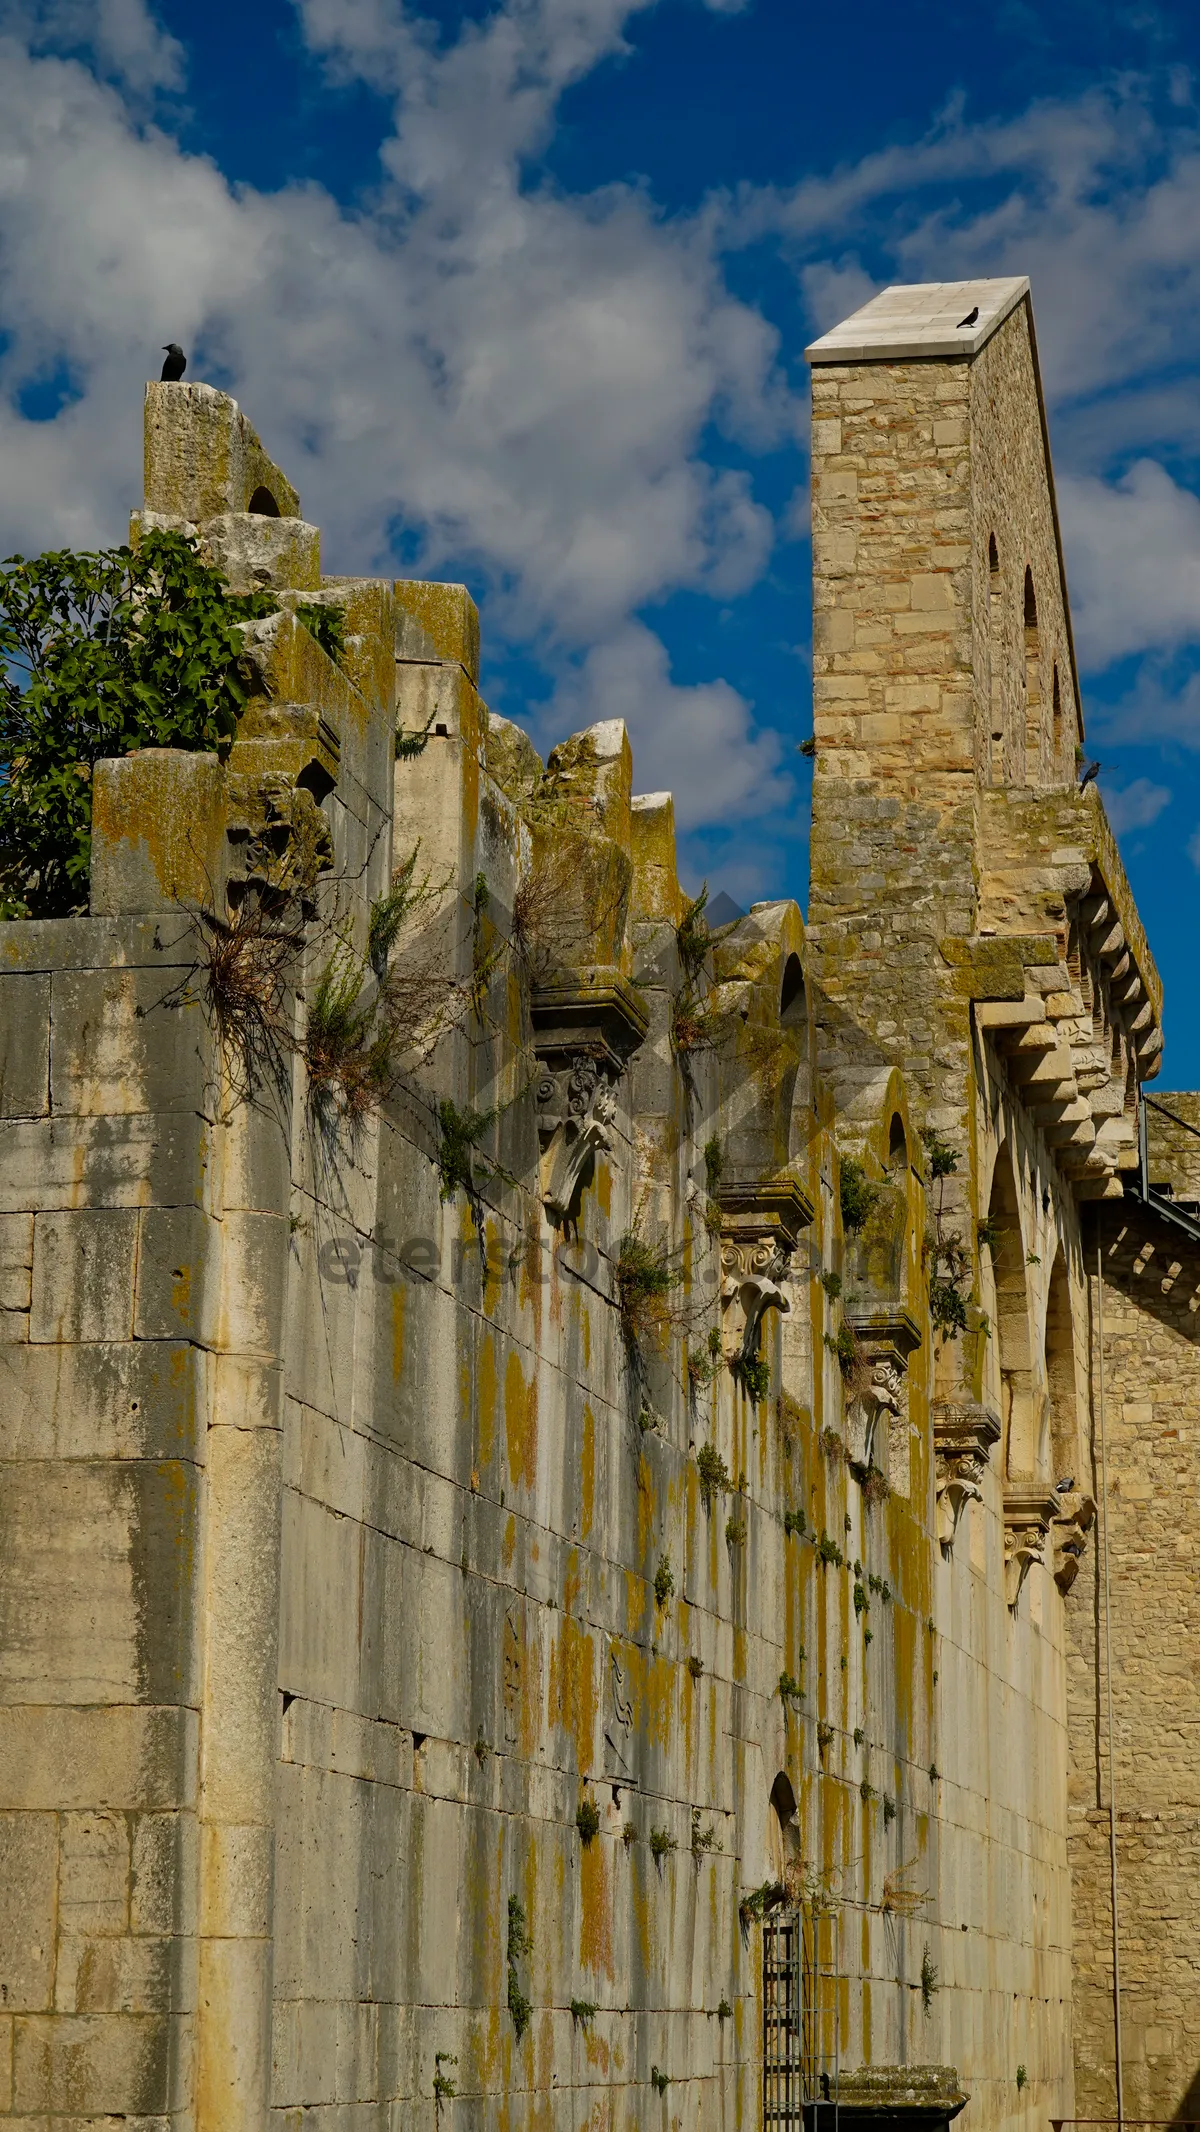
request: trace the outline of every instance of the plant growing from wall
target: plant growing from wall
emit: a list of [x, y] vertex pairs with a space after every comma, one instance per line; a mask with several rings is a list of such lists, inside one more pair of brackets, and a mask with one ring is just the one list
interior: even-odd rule
[[288, 1009], [289, 981], [294, 959], [305, 943], [302, 924], [286, 922], [258, 896], [242, 901], [227, 919], [202, 909], [197, 913], [205, 1003], [229, 1072], [233, 1101], [252, 1102], [265, 1083], [279, 1093], [284, 1089], [288, 1059], [294, 1050], [292, 1021]]
[[746, 1525], [744, 1520], [732, 1515], [726, 1520], [725, 1531], [725, 1538], [728, 1546], [732, 1549], [744, 1544], [746, 1537]]
[[745, 1355], [739, 1353], [730, 1361], [730, 1372], [753, 1404], [760, 1405], [768, 1398], [770, 1389], [770, 1365], [761, 1354]]
[[386, 1018], [380, 1015], [378, 997], [366, 997], [367, 970], [352, 950], [339, 946], [325, 963], [308, 1003], [304, 1041], [304, 1057], [308, 1072], [310, 1101], [318, 1115], [328, 1120], [336, 1111], [354, 1123], [383, 1103], [396, 1078], [396, 1035]]
[[817, 1741], [819, 1753], [823, 1755], [834, 1739], [835, 1733], [833, 1725], [822, 1718], [817, 1725]]
[[958, 1154], [931, 1128], [922, 1133], [930, 1175], [938, 1187], [932, 1227], [927, 1233], [923, 1245], [931, 1321], [944, 1342], [967, 1330], [968, 1324], [967, 1306], [971, 1275], [970, 1258], [959, 1231], [948, 1227], [944, 1207], [945, 1178], [957, 1170]]
[[676, 1848], [675, 1840], [666, 1828], [652, 1827], [649, 1839], [649, 1846], [652, 1856], [657, 1864]]
[[697, 1455], [697, 1466], [702, 1500], [706, 1513], [710, 1513], [718, 1493], [728, 1491], [731, 1486], [731, 1478], [724, 1459], [711, 1444], [704, 1444]]
[[872, 1463], [866, 1470], [861, 1483], [863, 1500], [871, 1508], [889, 1499], [891, 1492], [890, 1484], [884, 1472]]
[[723, 1143], [719, 1135], [713, 1135], [705, 1143], [703, 1151], [706, 1189], [709, 1196], [714, 1197], [718, 1190], [724, 1170], [724, 1150]]
[[845, 1446], [843, 1440], [837, 1430], [831, 1426], [826, 1426], [820, 1433], [819, 1442], [822, 1450], [827, 1459], [834, 1464], [840, 1463], [845, 1458]]
[[890, 1796], [885, 1795], [883, 1799], [883, 1816], [885, 1828], [896, 1818], [897, 1809], [895, 1803]]
[[524, 1907], [518, 1897], [510, 1896], [508, 1903], [508, 1930], [506, 1960], [507, 1972], [507, 2005], [514, 2024], [518, 2044], [522, 2041], [531, 2020], [532, 2006], [520, 1984], [519, 1967], [532, 1950], [532, 1938], [528, 1929]]
[[409, 730], [398, 728], [395, 735], [394, 746], [394, 755], [396, 760], [401, 761], [413, 760], [424, 753], [434, 722], [436, 712], [431, 712], [430, 716], [423, 728]]
[[717, 2017], [720, 2023], [732, 2018], [733, 2010], [729, 2000], [722, 1995], [717, 2008]]
[[588, 1846], [598, 1835], [600, 1827], [600, 1813], [595, 1803], [590, 1797], [584, 1796], [579, 1803], [576, 1815], [576, 1825], [583, 1847]]
[[839, 1567], [844, 1565], [844, 1556], [841, 1550], [828, 1534], [823, 1531], [817, 1543], [817, 1559], [823, 1567], [833, 1564]]
[[869, 1181], [863, 1165], [853, 1158], [846, 1157], [841, 1160], [839, 1172], [839, 1194], [843, 1228], [849, 1234], [857, 1236], [865, 1226], [879, 1196], [880, 1186]]
[[[789, 1671], [785, 1670], [780, 1673], [777, 1690], [786, 1714], [793, 1704], [805, 1698], [805, 1691], [800, 1682], [791, 1675]], [[798, 1662], [803, 1663], [803, 1653], [801, 1651]]]
[[706, 1828], [701, 1827], [701, 1810], [697, 1807], [693, 1807], [691, 1813], [691, 1849], [694, 1857], [698, 1859], [708, 1852], [723, 1850], [722, 1844], [711, 1824]]
[[656, 2091], [660, 2096], [665, 2094], [670, 2082], [670, 2076], [659, 2069], [657, 2065], [653, 2065], [651, 2071], [651, 2082]]
[[589, 2027], [599, 2009], [596, 2003], [582, 1999], [571, 1998], [570, 2009], [573, 2024], [585, 2028]]
[[433, 2094], [435, 2102], [435, 2113], [440, 2122], [441, 2103], [453, 2100], [456, 2094], [456, 2083], [441, 2071], [442, 2065], [454, 2065], [458, 2063], [457, 2055], [443, 2051], [435, 2052], [435, 2072], [433, 2084]]
[[709, 1332], [705, 1348], [686, 1348], [686, 1361], [689, 1395], [694, 1397], [699, 1390], [710, 1386], [719, 1374], [722, 1363], [722, 1345], [720, 1331], [714, 1326]]
[[1028, 2078], [1026, 2066], [1022, 2063], [1016, 2068], [1016, 2084], [1018, 2092], [1021, 2092], [1027, 2084]]
[[677, 947], [681, 967], [688, 982], [694, 982], [702, 971], [713, 937], [705, 916], [708, 899], [707, 881], [705, 882], [696, 898], [687, 903], [676, 930]]
[[705, 1670], [703, 1661], [698, 1655], [693, 1653], [688, 1657], [688, 1670], [693, 1681], [698, 1681], [702, 1676]]
[[345, 616], [341, 608], [334, 604], [298, 602], [294, 609], [295, 617], [315, 639], [329, 658], [339, 664], [344, 662], [346, 649], [345, 636]]
[[927, 1945], [923, 1950], [920, 1980], [920, 1987], [923, 2010], [928, 2013], [932, 2010], [933, 2000], [939, 1987], [938, 1969], [932, 1960], [930, 1949]]
[[439, 1200], [445, 1205], [460, 1188], [468, 1201], [477, 1230], [482, 1229], [482, 1206], [479, 1184], [475, 1176], [474, 1163], [482, 1139], [499, 1114], [496, 1107], [481, 1111], [469, 1107], [461, 1111], [449, 1097], [438, 1102], [438, 1143], [436, 1157], [439, 1179]]
[[622, 1826], [621, 1839], [627, 1855], [637, 1840], [637, 1827], [632, 1821], [626, 1821]]
[[614, 1269], [617, 1306], [623, 1335], [628, 1349], [635, 1350], [646, 1335], [665, 1317], [668, 1297], [681, 1284], [683, 1276], [664, 1247], [650, 1243], [635, 1227], [623, 1234], [619, 1241]]
[[820, 1273], [818, 1278], [823, 1291], [830, 1300], [835, 1300], [841, 1295], [843, 1285], [841, 1275], [834, 1270], [827, 1270]]
[[670, 1562], [669, 1554], [664, 1553], [659, 1559], [654, 1580], [654, 1591], [656, 1604], [659, 1609], [664, 1609], [675, 1591], [675, 1582]]
[[155, 528], [138, 545], [91, 553], [50, 552], [29, 560], [13, 555], [0, 572], [0, 918], [53, 917], [87, 909], [89, 891], [92, 777], [96, 762], [153, 746], [227, 753], [248, 691], [240, 670], [244, 623], [278, 608], [271, 594], [233, 595], [220, 573], [203, 562], [194, 538]]
[[803, 1537], [806, 1531], [806, 1523], [805, 1516], [802, 1510], [789, 1508], [784, 1515], [783, 1524], [785, 1535]]
[[404, 925], [421, 907], [433, 901], [444, 891], [447, 883], [434, 884], [429, 873], [419, 878], [417, 872], [421, 843], [419, 838], [408, 857], [393, 869], [390, 888], [371, 902], [368, 919], [367, 960], [381, 984], [387, 976], [389, 958]]
[[747, 1893], [739, 1904], [739, 1921], [744, 1929], [754, 1922], [761, 1923], [766, 1914], [786, 1901], [786, 1890], [782, 1882], [767, 1880]]

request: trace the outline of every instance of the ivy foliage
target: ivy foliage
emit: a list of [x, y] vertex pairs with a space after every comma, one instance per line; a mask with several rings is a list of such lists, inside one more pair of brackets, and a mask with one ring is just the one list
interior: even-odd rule
[[244, 622], [277, 608], [271, 594], [232, 595], [220, 573], [201, 561], [195, 542], [176, 532], [153, 530], [134, 552], [127, 546], [91, 553], [52, 551], [30, 560], [13, 555], [0, 570], [0, 918], [61, 916], [86, 909], [89, 889], [92, 773], [96, 762], [155, 745], [222, 753], [232, 741], [247, 692], [238, 670]]

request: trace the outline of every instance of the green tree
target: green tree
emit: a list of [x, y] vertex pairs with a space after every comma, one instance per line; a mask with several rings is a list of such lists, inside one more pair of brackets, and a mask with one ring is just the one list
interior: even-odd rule
[[247, 691], [238, 671], [243, 623], [278, 606], [270, 594], [232, 595], [220, 573], [200, 560], [194, 541], [176, 532], [153, 530], [134, 552], [127, 546], [95, 553], [51, 552], [30, 560], [14, 555], [0, 569], [0, 775], [0, 917], [59, 916], [87, 908], [90, 863], [92, 774], [96, 762], [154, 745], [224, 753], [233, 738]]

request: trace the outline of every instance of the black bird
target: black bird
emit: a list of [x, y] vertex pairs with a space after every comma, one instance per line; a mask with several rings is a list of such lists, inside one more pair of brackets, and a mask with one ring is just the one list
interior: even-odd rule
[[1079, 790], [1083, 789], [1097, 777], [1102, 765], [1099, 761], [1091, 761], [1083, 769], [1079, 778]]
[[1073, 1475], [1060, 1480], [1055, 1485], [1055, 1492], [1061, 1495], [1065, 1495], [1071, 1492], [1075, 1484]]
[[165, 344], [166, 360], [162, 368], [161, 377], [163, 381], [180, 381], [186, 368], [186, 357], [181, 347], [177, 343]]
[[959, 322], [959, 330], [973, 326], [978, 321], [979, 315], [979, 308], [976, 304], [969, 312], [964, 319]]

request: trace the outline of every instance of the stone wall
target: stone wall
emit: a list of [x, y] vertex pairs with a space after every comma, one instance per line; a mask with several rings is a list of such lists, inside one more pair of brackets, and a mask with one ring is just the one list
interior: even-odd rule
[[[1107, 1253], [1111, 1551], [1121, 1593], [1118, 1785], [1130, 1893], [1129, 2028], [1148, 2115], [1177, 2106], [1193, 2047], [1187, 1902], [1196, 1810], [1186, 1671], [1188, 1354], [1200, 1266], [1148, 1259], [1120, 1180], [1136, 1160], [1136, 1090], [1158, 1065], [1161, 990], [1097, 796], [1073, 786], [1074, 675], [1029, 312], [1018, 302], [961, 357], [876, 353], [815, 369], [816, 768], [812, 921], [774, 901], [713, 936], [679, 887], [670, 796], [637, 796], [625, 727], [607, 720], [540, 759], [480, 698], [478, 616], [462, 587], [323, 576], [319, 533], [233, 402], [202, 385], [149, 388], [144, 528], [187, 529], [233, 584], [279, 603], [244, 629], [248, 701], [225, 759], [150, 749], [96, 771], [90, 912], [0, 926], [0, 2088], [8, 2114], [44, 2124], [130, 2117], [224, 2132], [266, 2123], [602, 2132], [762, 2125], [776, 1958], [795, 1935], [794, 2102], [836, 2094], [839, 2117], [993, 2128], [1105, 2108], [1106, 1778], [1097, 1721], [1094, 1238]], [[1165, 1529], [1160, 1436], [1176, 1483]], [[322, 650], [314, 605], [341, 622]]]
[[[1113, 2116], [1116, 2107], [1109, 1807], [1115, 1796], [1124, 2104], [1129, 2117], [1195, 2119], [1200, 2109], [1200, 1953], [1195, 1924], [1200, 1888], [1200, 1702], [1194, 1657], [1200, 1614], [1195, 1565], [1198, 1532], [1194, 1475], [1200, 1413], [1200, 1378], [1195, 1345], [1200, 1247], [1150, 1211], [1127, 1203], [1093, 1210], [1086, 1241], [1091, 1297], [1092, 1387], [1098, 1416], [1091, 1440], [1092, 1486], [1107, 1523], [1114, 1759], [1110, 1771], [1105, 1590], [1101, 1554], [1084, 1557], [1070, 1615], [1068, 1686], [1071, 1738], [1070, 1810], [1076, 1994], [1076, 2107], [1081, 2115]], [[1102, 1275], [1103, 1387], [1109, 1488], [1102, 1492], [1099, 1418]], [[1194, 1113], [1198, 1098], [1167, 1095], [1164, 1103]], [[1155, 1149], [1157, 1174], [1165, 1168], [1161, 1143]]]

